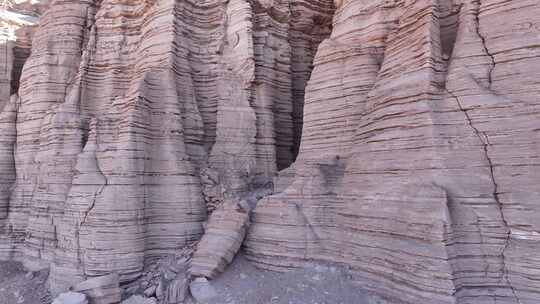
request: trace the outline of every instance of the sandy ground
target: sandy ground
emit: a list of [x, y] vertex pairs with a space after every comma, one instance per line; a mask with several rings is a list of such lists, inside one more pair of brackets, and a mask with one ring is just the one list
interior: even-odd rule
[[353, 282], [346, 269], [335, 266], [323, 264], [312, 264], [305, 269], [284, 273], [279, 273], [261, 270], [256, 268], [240, 254], [224, 274], [210, 282], [220, 297], [210, 304], [379, 304], [383, 301], [363, 290], [360, 286]]
[[[375, 304], [384, 303], [383, 301], [363, 290], [360, 286], [353, 282], [346, 269], [328, 264], [313, 264], [304, 269], [285, 273], [279, 273], [257, 269], [240, 253], [224, 274], [209, 282], [218, 296], [207, 304]], [[30, 273], [25, 271], [20, 263], [10, 262], [0, 262], [0, 304], [50, 304], [52, 301], [46, 289], [46, 279], [48, 274], [44, 272]]]
[[45, 285], [48, 274], [46, 271], [36, 272], [26, 272], [20, 263], [12, 262], [0, 262], [0, 304], [48, 304], [52, 302]]

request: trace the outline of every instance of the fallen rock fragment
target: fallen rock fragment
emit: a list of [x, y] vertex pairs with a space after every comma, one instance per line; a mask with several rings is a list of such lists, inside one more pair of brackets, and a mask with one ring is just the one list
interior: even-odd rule
[[72, 289], [72, 291], [83, 293], [89, 298], [91, 304], [113, 304], [121, 302], [121, 290], [119, 287], [119, 276], [116, 274], [112, 274], [110, 275], [93, 278], [75, 285]]
[[231, 263], [234, 257], [240, 248], [249, 226], [249, 207], [244, 201], [236, 202], [229, 201], [220, 206], [212, 215], [209, 221], [205, 234], [198, 245], [191, 262], [190, 273], [193, 277], [199, 277], [214, 278], [220, 273], [224, 271], [225, 267]]
[[68, 293], [63, 293], [58, 296], [52, 303], [53, 304], [87, 304], [89, 303], [85, 294], [76, 292], [66, 292]]
[[157, 290], [156, 286], [151, 286], [146, 289], [145, 288], [144, 294], [145, 296], [150, 297], [156, 294], [156, 288]]
[[217, 298], [218, 295], [215, 289], [211, 284], [206, 278], [200, 277], [202, 278], [196, 278], [189, 286], [192, 297], [196, 300], [196, 302], [200, 304], [204, 304]]

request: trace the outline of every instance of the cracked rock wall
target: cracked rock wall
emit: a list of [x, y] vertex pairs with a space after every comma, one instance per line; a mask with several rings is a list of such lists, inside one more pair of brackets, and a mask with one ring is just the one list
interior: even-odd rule
[[[40, 20], [40, 29], [12, 14], [9, 25], [18, 28], [0, 43], [0, 115], [0, 258], [22, 260], [30, 268], [51, 267], [50, 283], [54, 292], [86, 279], [117, 272], [124, 283], [139, 277], [145, 264], [201, 239], [208, 211], [218, 210], [210, 228], [230, 228], [235, 237], [219, 264], [220, 270], [229, 261], [247, 228], [248, 213], [228, 219], [223, 202], [237, 199], [257, 186], [267, 185], [277, 172], [276, 194], [262, 200], [252, 214], [244, 246], [250, 259], [263, 268], [284, 270], [303, 265], [308, 259], [348, 264], [364, 287], [384, 296], [389, 303], [536, 303], [540, 295], [540, 204], [539, 142], [540, 4], [535, 0], [202, 0], [56, 0]], [[9, 10], [18, 13], [41, 13], [46, 4], [38, 9], [24, 3]]]
[[[118, 272], [123, 283], [137, 278], [146, 263], [191, 244], [201, 237], [208, 210], [216, 209], [224, 200], [239, 196], [256, 186], [268, 184], [278, 170], [291, 165], [298, 149], [304, 86], [311, 70], [310, 63], [319, 42], [329, 34], [333, 4], [331, 0], [285, 1], [207, 0], [203, 1], [147, 0], [59, 0], [53, 2], [40, 20], [40, 26], [32, 41], [32, 51], [16, 87], [12, 85], [18, 76], [5, 80], [12, 88], [6, 89], [3, 81], [0, 120], [0, 259], [21, 259], [30, 268], [51, 267], [50, 281], [53, 292], [65, 290], [68, 286], [85, 279]], [[18, 65], [11, 52], [2, 53], [3, 68], [12, 70]], [[15, 41], [26, 41], [22, 35], [14, 35]]]
[[297, 161], [278, 178], [277, 183], [283, 191], [261, 201], [254, 212], [245, 246], [251, 260], [264, 268], [283, 270], [299, 266], [311, 259], [339, 262], [350, 266], [364, 286], [386, 297], [392, 303], [536, 303], [540, 297], [540, 213], [539, 162], [540, 122], [538, 113], [540, 48], [539, 22], [540, 4], [536, 1], [469, 0], [457, 1], [382, 1], [338, 0], [331, 37], [322, 43], [315, 58], [315, 67], [307, 87], [302, 140]]

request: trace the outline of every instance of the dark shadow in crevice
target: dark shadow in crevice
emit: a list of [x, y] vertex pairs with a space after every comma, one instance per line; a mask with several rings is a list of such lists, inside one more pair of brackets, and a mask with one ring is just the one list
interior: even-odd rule
[[[303, 117], [306, 88], [314, 67], [313, 62], [319, 46], [325, 39], [329, 38], [332, 32], [335, 7], [333, 1], [329, 0], [320, 6], [323, 8], [319, 13], [312, 15], [310, 24], [307, 27], [305, 22], [301, 22], [302, 19], [294, 14], [300, 14], [301, 10], [296, 13], [293, 6], [290, 24], [289, 39], [291, 50], [292, 93], [293, 113], [292, 112], [293, 126], [293, 130], [292, 161], [294, 162], [298, 156], [301, 140], [303, 125]], [[278, 164], [278, 169], [281, 170], [289, 167], [291, 163], [286, 164]]]
[[448, 71], [448, 67], [454, 52], [459, 26], [459, 18], [462, 6], [462, 4], [458, 5], [455, 5], [451, 3], [446, 4], [441, 4], [439, 7], [439, 16], [441, 52], [441, 56], [444, 64], [445, 71]]
[[13, 48], [13, 68], [11, 72], [11, 82], [10, 95], [16, 94], [18, 92], [20, 85], [20, 80], [24, 64], [30, 55], [30, 48], [22, 48], [17, 46]]

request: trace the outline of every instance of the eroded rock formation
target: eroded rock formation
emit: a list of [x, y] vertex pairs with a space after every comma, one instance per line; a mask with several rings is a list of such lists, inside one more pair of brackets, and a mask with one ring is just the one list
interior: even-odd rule
[[[55, 293], [75, 283], [117, 272], [121, 282], [129, 282], [141, 276], [144, 265], [202, 239], [208, 212], [215, 212], [191, 265], [195, 275], [213, 277], [225, 267], [240, 244], [249, 223], [245, 247], [249, 258], [262, 268], [283, 270], [301, 266], [310, 259], [348, 264], [363, 285], [394, 303], [536, 303], [540, 297], [540, 199], [538, 102], [540, 65], [539, 4], [537, 0], [197, 0], [66, 0], [54, 2], [40, 20], [40, 27], [35, 36], [33, 24], [9, 21], [18, 28], [3, 43], [0, 66], [5, 72], [0, 84], [0, 258], [22, 259], [29, 268], [51, 267], [50, 285]], [[277, 173], [274, 195], [261, 200], [249, 218], [249, 208], [237, 204], [251, 189], [271, 183]], [[166, 293], [175, 300], [183, 295], [184, 277]], [[21, 68], [29, 52], [13, 52], [16, 44], [27, 50], [32, 40], [32, 55]], [[225, 249], [210, 257], [217, 244]]]
[[350, 265], [368, 288], [385, 295], [394, 303], [536, 303], [540, 295], [540, 237], [540, 220], [538, 159], [539, 145], [538, 95], [539, 55], [538, 16], [540, 5], [537, 1], [377, 1], [343, 0], [334, 17], [334, 27], [331, 37], [321, 44], [315, 60], [315, 67], [307, 88], [302, 141], [298, 161], [281, 176], [280, 185], [288, 185], [283, 191], [260, 202], [254, 213], [246, 245], [250, 258], [264, 268], [281, 269], [298, 266], [311, 259], [333, 261]]
[[[170, 0], [148, 1], [55, 1], [40, 19], [40, 28], [33, 39], [32, 54], [25, 65], [18, 90], [20, 98], [13, 97], [1, 113], [0, 160], [2, 167], [0, 212], [1, 226], [0, 257], [22, 259], [29, 268], [51, 267], [50, 283], [53, 292], [62, 291], [76, 282], [117, 272], [124, 283], [140, 276], [144, 265], [161, 256], [169, 254], [200, 239], [208, 213], [225, 201], [241, 196], [254, 187], [269, 183], [278, 170], [293, 163], [299, 140], [304, 84], [309, 76], [311, 61], [318, 44], [330, 31], [333, 4], [330, 0], [306, 1], [254, 1], [238, 0], [178, 1]], [[9, 56], [5, 67], [16, 65]]]

